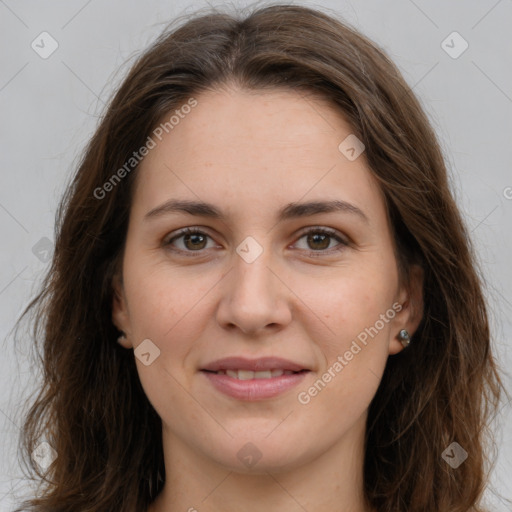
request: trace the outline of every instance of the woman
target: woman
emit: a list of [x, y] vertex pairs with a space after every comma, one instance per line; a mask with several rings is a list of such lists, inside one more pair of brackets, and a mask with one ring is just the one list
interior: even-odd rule
[[199, 13], [176, 29], [166, 31], [135, 64], [108, 107], [60, 207], [54, 259], [42, 292], [28, 308], [38, 307], [35, 335], [43, 329], [45, 383], [26, 420], [23, 439], [26, 454], [43, 453], [47, 463], [31, 465], [48, 483], [41, 495], [25, 505], [32, 510], [144, 511], [325, 510], [345, 512], [482, 511], [480, 499], [486, 483], [486, 424], [498, 405], [502, 386], [491, 348], [486, 306], [467, 231], [451, 194], [442, 153], [423, 110], [394, 65], [376, 45], [340, 21], [308, 7], [277, 5], [256, 10], [241, 20], [227, 13]]

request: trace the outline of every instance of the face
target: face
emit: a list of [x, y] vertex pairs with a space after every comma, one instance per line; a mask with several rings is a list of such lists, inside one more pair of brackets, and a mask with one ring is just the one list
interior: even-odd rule
[[[412, 305], [420, 290], [400, 287], [391, 233], [383, 198], [362, 154], [350, 160], [337, 146], [353, 132], [341, 114], [325, 102], [291, 91], [257, 92], [229, 89], [197, 95], [197, 105], [157, 142], [141, 163], [131, 210], [122, 269], [122, 283], [117, 281], [113, 309], [114, 324], [126, 333], [125, 348], [135, 348], [137, 370], [146, 395], [162, 419], [165, 439], [173, 446], [231, 470], [244, 471], [244, 454], [259, 456], [258, 469], [279, 471], [303, 464], [340, 445], [363, 427], [367, 409], [378, 387], [388, 357], [403, 349], [396, 335], [404, 328], [413, 333], [420, 320]], [[207, 202], [218, 215], [206, 208], [179, 208], [170, 201]], [[254, 362], [257, 373], [214, 373], [211, 368], [248, 370]], [[311, 207], [301, 208], [304, 203], [337, 203], [337, 209]], [[227, 364], [215, 362], [228, 357], [247, 358]], [[267, 368], [261, 358], [281, 358], [286, 361], [268, 361]], [[284, 373], [264, 371], [291, 368]]]

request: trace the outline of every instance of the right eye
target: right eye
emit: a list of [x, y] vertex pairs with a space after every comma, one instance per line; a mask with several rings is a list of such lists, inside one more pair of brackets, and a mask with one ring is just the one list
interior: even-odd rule
[[[205, 244], [208, 238], [212, 238], [208, 234], [196, 228], [184, 228], [178, 232], [164, 243], [165, 247], [171, 246], [171, 250], [184, 253], [188, 253], [187, 256], [193, 256], [190, 253], [200, 252], [204, 249], [206, 249]], [[176, 241], [182, 239], [183, 247], [185, 248], [177, 248], [172, 247]]]

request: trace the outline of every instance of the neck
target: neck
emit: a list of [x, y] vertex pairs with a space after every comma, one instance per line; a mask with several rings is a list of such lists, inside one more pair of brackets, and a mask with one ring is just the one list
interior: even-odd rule
[[233, 512], [241, 510], [248, 512], [286, 512], [299, 511], [318, 512], [328, 510], [335, 512], [373, 512], [365, 503], [363, 492], [364, 437], [366, 413], [354, 425], [335, 445], [325, 446], [324, 450], [314, 456], [307, 454], [307, 447], [314, 439], [309, 439], [304, 447], [305, 453], [285, 467], [274, 468], [258, 464], [249, 472], [241, 473], [219, 464], [180, 441], [164, 425], [163, 432], [164, 457], [166, 472], [166, 484], [147, 512], [175, 512], [179, 511], [198, 512]]

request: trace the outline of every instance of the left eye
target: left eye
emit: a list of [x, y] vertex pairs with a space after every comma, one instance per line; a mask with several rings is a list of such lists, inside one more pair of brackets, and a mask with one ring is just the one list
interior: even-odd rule
[[[306, 243], [315, 246], [312, 250], [306, 248], [305, 251], [316, 252], [330, 252], [330, 244], [333, 238], [339, 242], [334, 248], [334, 250], [340, 250], [347, 246], [348, 242], [339, 236], [335, 231], [324, 228], [314, 228], [303, 233], [299, 240], [306, 237]], [[329, 249], [329, 251], [324, 250]]]
[[[314, 247], [303, 249], [311, 253], [321, 253], [329, 252], [334, 248], [330, 247], [332, 239], [336, 240], [340, 243], [333, 249], [337, 251], [341, 250], [348, 245], [348, 242], [339, 236], [334, 230], [323, 228], [314, 228], [302, 233], [298, 240], [305, 238], [307, 244]], [[206, 248], [207, 240], [210, 236], [204, 232], [197, 229], [185, 228], [176, 235], [165, 242], [165, 246], [173, 246], [177, 240], [182, 239], [184, 247], [178, 247], [176, 251], [187, 252], [198, 252]]]

